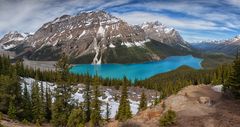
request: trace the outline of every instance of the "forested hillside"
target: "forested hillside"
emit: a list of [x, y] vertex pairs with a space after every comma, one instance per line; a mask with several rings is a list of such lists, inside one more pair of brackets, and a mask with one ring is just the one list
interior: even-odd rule
[[[121, 88], [122, 92], [121, 94], [120, 105], [115, 119], [122, 121], [124, 121], [132, 117], [132, 113], [129, 110], [129, 102], [127, 92], [128, 86], [143, 87], [150, 89], [158, 90], [161, 93], [157, 95], [153, 104], [157, 104], [164, 98], [176, 93], [184, 87], [192, 84], [196, 85], [201, 84], [225, 84], [231, 72], [233, 66], [229, 65], [224, 65], [220, 66], [215, 69], [205, 70], [195, 70], [189, 67], [183, 66], [176, 70], [166, 73], [153, 76], [152, 78], [141, 81], [136, 81], [133, 83], [125, 78], [123, 80], [107, 79], [103, 79], [97, 76], [92, 77], [88, 75], [73, 75], [68, 72], [70, 65], [67, 63], [68, 59], [65, 55], [56, 63], [56, 71], [42, 71], [24, 67], [22, 62], [18, 61], [13, 65], [8, 57], [2, 56], [0, 59], [0, 80], [1, 78], [0, 87], [0, 110], [3, 114], [7, 114], [9, 118], [21, 121], [34, 123], [38, 125], [45, 123], [50, 123], [54, 126], [73, 126], [77, 125], [82, 126], [86, 124], [90, 126], [103, 126], [110, 118], [104, 118], [100, 115], [101, 111], [98, 109], [102, 104], [98, 97], [101, 93], [99, 91], [99, 86], [113, 86], [118, 89]], [[84, 89], [84, 102], [82, 103], [73, 102], [71, 95], [75, 90], [73, 86], [79, 83], [83, 83], [86, 85]], [[20, 77], [30, 77], [35, 78], [36, 82], [30, 88], [20, 85]], [[48, 81], [56, 84], [56, 88], [52, 91], [49, 87], [44, 88], [43, 85], [37, 83], [37, 81]], [[139, 110], [143, 110], [146, 109], [146, 97], [143, 92], [141, 99]]]

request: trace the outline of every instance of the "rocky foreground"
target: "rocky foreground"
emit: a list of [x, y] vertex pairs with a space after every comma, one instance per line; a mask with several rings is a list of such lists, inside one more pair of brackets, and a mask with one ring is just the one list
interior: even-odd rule
[[[234, 100], [229, 99], [223, 96], [218, 87], [214, 87], [206, 85], [200, 85], [196, 86], [189, 86], [185, 88], [176, 94], [169, 97], [155, 107], [151, 108], [139, 113], [131, 119], [125, 123], [121, 123], [117, 121], [112, 122], [107, 125], [107, 127], [127, 126], [142, 127], [159, 127], [159, 120], [162, 114], [169, 109], [171, 109], [175, 111], [177, 115], [176, 123], [171, 127], [239, 127], [240, 123], [240, 101]], [[165, 105], [165, 109], [163, 109], [163, 102]]]

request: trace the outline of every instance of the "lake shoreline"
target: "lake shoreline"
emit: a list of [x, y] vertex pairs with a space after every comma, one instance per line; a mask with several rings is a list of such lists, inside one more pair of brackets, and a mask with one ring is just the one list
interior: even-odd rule
[[171, 56], [159, 61], [150, 61], [142, 63], [132, 64], [96, 64], [98, 65], [90, 64], [78, 64], [70, 68], [70, 72], [76, 74], [89, 74], [92, 76], [96, 75], [96, 74], [103, 78], [117, 79], [121, 79], [126, 76], [129, 80], [133, 81], [138, 80], [143, 80], [148, 78], [157, 74], [164, 73], [174, 70], [181, 66], [185, 65], [191, 67], [195, 69], [202, 69], [202, 64], [203, 59], [194, 57], [191, 55], [188, 55], [184, 56]]

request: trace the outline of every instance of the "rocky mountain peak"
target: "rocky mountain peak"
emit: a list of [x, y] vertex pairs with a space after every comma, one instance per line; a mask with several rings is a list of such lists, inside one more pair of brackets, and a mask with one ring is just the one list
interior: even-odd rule
[[184, 41], [180, 34], [175, 29], [168, 27], [167, 26], [163, 24], [158, 21], [154, 21], [156, 22], [146, 22], [141, 25], [141, 27], [145, 32], [147, 34], [148, 38], [164, 43], [173, 46], [178, 47], [178, 48], [190, 50], [190, 45]]
[[0, 41], [1, 47], [2, 48], [6, 50], [13, 48], [17, 45], [24, 41], [28, 36], [29, 38], [29, 34], [25, 33], [20, 33], [16, 31], [12, 31], [14, 32], [10, 32], [5, 35]]
[[[68, 54], [72, 58], [75, 63], [88, 63], [99, 64], [103, 63], [116, 62], [118, 63], [126, 60], [126, 62], [142, 62], [145, 60], [157, 60], [161, 59], [159, 54], [160, 53], [154, 50], [159, 50], [163, 47], [167, 47], [176, 54], [177, 50], [181, 49], [181, 51], [189, 48], [178, 32], [172, 28], [170, 28], [157, 21], [145, 23], [142, 25], [133, 26], [122, 20], [104, 11], [93, 11], [89, 12], [82, 12], [76, 15], [63, 15], [51, 21], [44, 24], [31, 36], [23, 37], [24, 40], [21, 46], [14, 48], [18, 51], [20, 51], [22, 56], [26, 54], [29, 59], [38, 60], [56, 60], [64, 53]], [[156, 45], [152, 43], [158, 43]]]
[[158, 21], [154, 21], [156, 22], [146, 22], [142, 24], [142, 29], [144, 29], [146, 31], [153, 31], [159, 33], [164, 33], [177, 32], [172, 28], [170, 28], [166, 26]]
[[10, 32], [5, 35], [0, 41], [0, 43], [7, 43], [13, 41], [20, 41], [24, 40], [25, 37], [23, 37], [25, 36], [20, 33], [16, 31], [12, 31], [14, 32]]

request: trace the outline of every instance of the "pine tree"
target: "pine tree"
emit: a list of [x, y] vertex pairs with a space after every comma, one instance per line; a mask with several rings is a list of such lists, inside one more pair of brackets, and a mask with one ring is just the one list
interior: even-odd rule
[[236, 98], [240, 98], [240, 57], [239, 59], [238, 54], [236, 58], [234, 61], [232, 68], [232, 72], [229, 77], [227, 81], [224, 85], [224, 91], [227, 92], [231, 92], [234, 96]]
[[91, 118], [90, 122], [92, 127], [99, 127], [101, 123], [102, 118], [101, 115], [101, 103], [99, 99], [97, 98], [101, 95], [100, 94], [98, 86], [100, 85], [99, 82], [99, 78], [95, 76], [93, 80], [94, 80], [93, 83], [94, 87], [93, 85], [93, 97], [91, 107], [92, 108], [91, 113], [91, 117], [89, 118]]
[[15, 100], [13, 99], [11, 99], [9, 104], [8, 113], [9, 118], [14, 119], [16, 119], [16, 109], [15, 105], [13, 101]]
[[10, 103], [8, 102], [13, 101], [13, 106], [14, 104], [15, 108], [20, 108], [20, 105], [17, 105], [21, 102], [22, 98], [21, 91], [21, 87], [18, 83], [18, 79], [8, 76], [0, 75], [0, 111], [4, 113], [7, 113], [8, 111], [9, 105]]
[[52, 100], [51, 91], [49, 87], [48, 88], [48, 84], [46, 87], [45, 94], [46, 101], [45, 104], [45, 108], [46, 116], [45, 116], [48, 121], [52, 120], [51, 119], [52, 111], [51, 113], [52, 104]]
[[83, 91], [84, 91], [83, 97], [84, 99], [83, 105], [83, 109], [85, 113], [86, 118], [86, 122], [90, 121], [91, 111], [91, 93], [90, 84], [90, 80], [88, 77], [88, 80]]
[[68, 80], [69, 73], [68, 69], [70, 68], [70, 64], [69, 66], [67, 55], [66, 57], [65, 55], [61, 57], [61, 59], [57, 62], [56, 67], [56, 71], [57, 69], [56, 76], [57, 86], [55, 89], [55, 95], [54, 93], [55, 100], [53, 104], [52, 111], [52, 122], [54, 126], [59, 127], [65, 127], [67, 124], [68, 118], [71, 112], [72, 108], [73, 107], [71, 103], [72, 101], [71, 94], [72, 96], [73, 91], [72, 87], [70, 85], [71, 83], [69, 79]]
[[85, 123], [84, 113], [82, 109], [80, 108], [76, 109], [73, 109], [68, 119], [67, 127], [70, 127], [83, 126]]
[[131, 111], [130, 108], [130, 104], [128, 100], [128, 95], [127, 91], [128, 93], [128, 89], [127, 87], [128, 85], [125, 79], [123, 82], [121, 93], [121, 96], [120, 103], [117, 114], [116, 115], [116, 119], [122, 121], [124, 121], [132, 117]]
[[139, 106], [138, 110], [141, 111], [146, 109], [147, 107], [147, 100], [146, 96], [144, 92], [142, 92]]
[[106, 106], [106, 116], [105, 114], [106, 118], [106, 121], [109, 121], [110, 119], [111, 112], [110, 109], [111, 111], [109, 103], [107, 101]]
[[157, 105], [159, 102], [158, 94], [157, 91], [154, 99], [154, 105]]
[[24, 83], [23, 95], [22, 99], [23, 97], [22, 105], [23, 103], [23, 118], [28, 121], [32, 121], [32, 104], [30, 95], [28, 90], [27, 87], [26, 83]]
[[46, 107], [46, 101], [44, 91], [43, 83], [41, 80], [40, 85], [40, 103], [41, 107], [40, 108], [41, 112], [39, 112], [43, 114], [41, 114], [44, 118], [45, 121], [46, 112], [45, 108], [46, 109], [45, 105]]
[[32, 108], [33, 120], [36, 124], [37, 123], [41, 124], [44, 120], [44, 110], [43, 103], [41, 99], [40, 90], [39, 91], [38, 81], [36, 80], [32, 85], [32, 92], [31, 96], [32, 100]]

